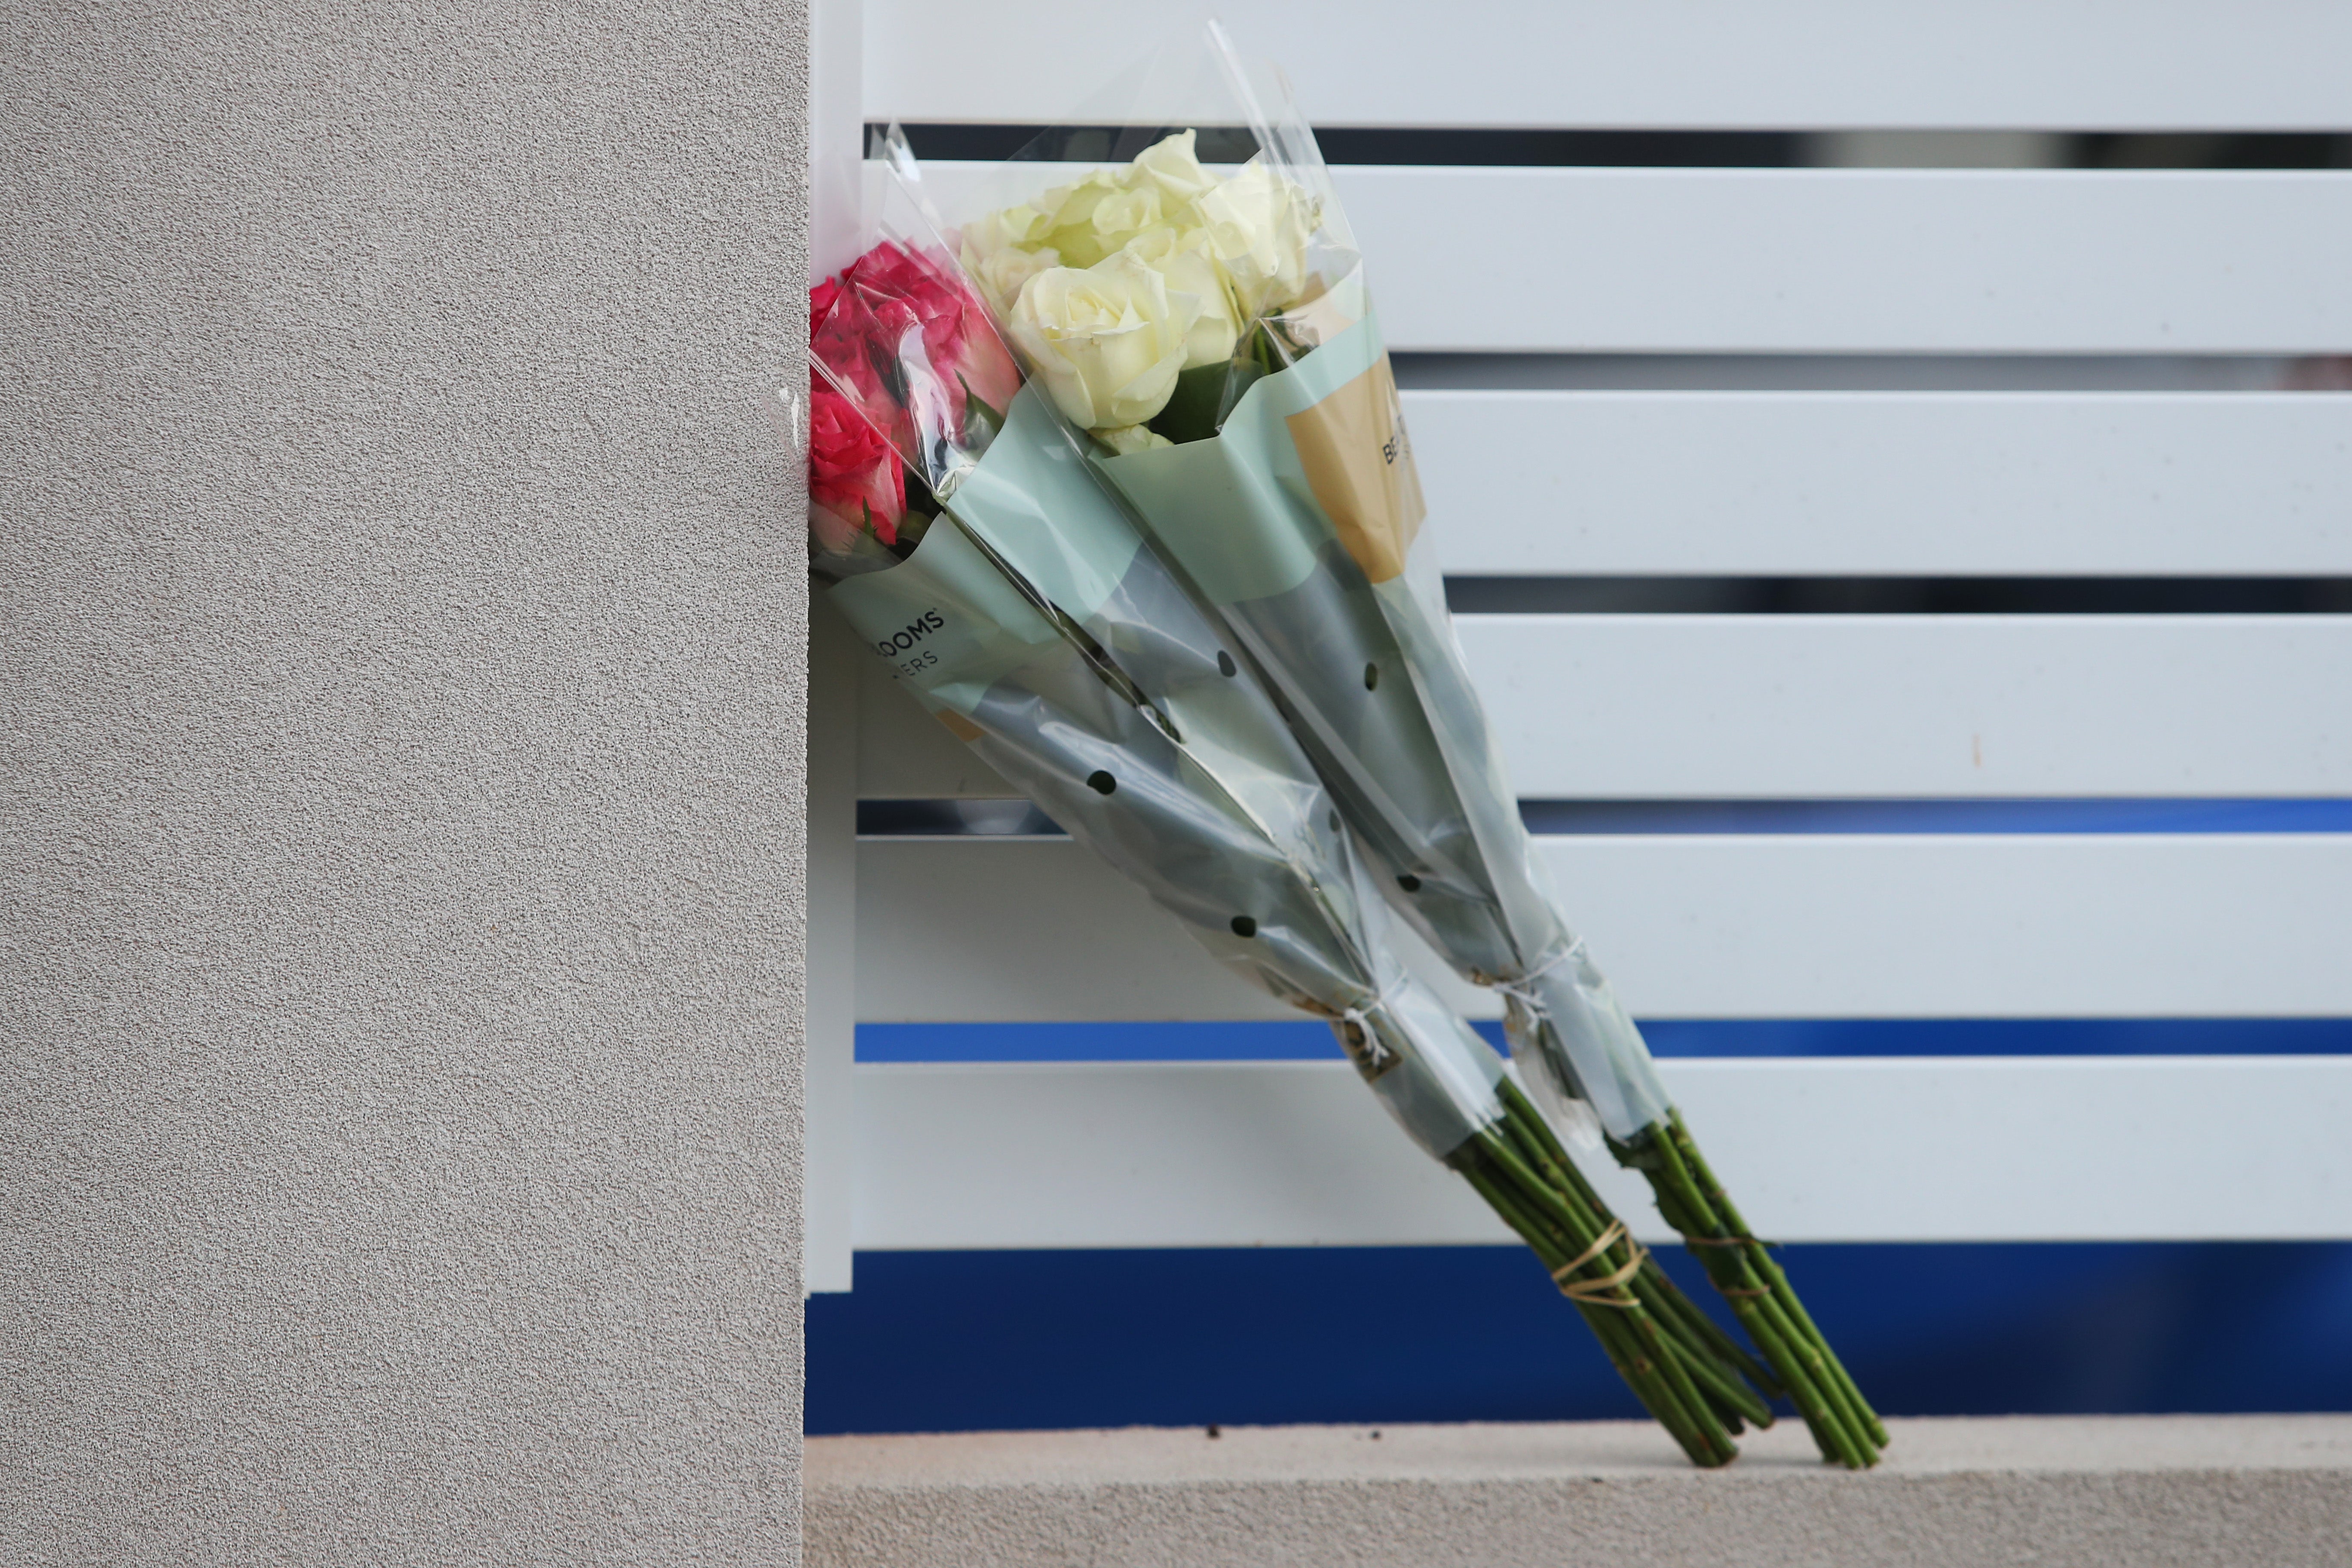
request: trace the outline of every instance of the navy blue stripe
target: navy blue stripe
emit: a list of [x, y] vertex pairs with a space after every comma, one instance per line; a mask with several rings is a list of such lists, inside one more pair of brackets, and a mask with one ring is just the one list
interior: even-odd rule
[[[1662, 1058], [2220, 1056], [2352, 1055], [2352, 1019], [1981, 1020], [1648, 1020], [1640, 1026], [1654, 1053]], [[1338, 1060], [1340, 1055], [1327, 1026], [1303, 1020], [1255, 1022], [861, 1024], [856, 1030], [856, 1059], [868, 1062]], [[1476, 1026], [1499, 1049], [1504, 1046], [1498, 1023]]]
[[[1517, 1247], [859, 1254], [854, 1292], [808, 1301], [806, 1429], [810, 1434], [1311, 1422], [1367, 1423], [1638, 1418], [1640, 1412], [1534, 1258]], [[1783, 1253], [1794, 1283], [1868, 1395], [1889, 1415], [2352, 1411], [2352, 1244], [1800, 1245]], [[1660, 1256], [1694, 1296], [1713, 1301], [1680, 1249]]]

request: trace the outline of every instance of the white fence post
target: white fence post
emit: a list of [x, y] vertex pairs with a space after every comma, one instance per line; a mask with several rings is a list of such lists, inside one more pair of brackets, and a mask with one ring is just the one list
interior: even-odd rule
[[[856, 855], [857, 650], [845, 627], [820, 604], [813, 605], [810, 680], [808, 1031], [804, 1290], [845, 1291], [851, 1288], [853, 1221]], [[860, 0], [813, 0], [811, 63], [812, 279], [837, 270], [855, 257], [859, 227], [862, 28]]]

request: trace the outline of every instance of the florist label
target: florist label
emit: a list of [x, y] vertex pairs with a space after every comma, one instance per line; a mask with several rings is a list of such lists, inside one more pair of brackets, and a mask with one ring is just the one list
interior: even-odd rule
[[1060, 639], [1057, 633], [952, 521], [943, 518], [934, 524], [912, 557], [890, 570], [847, 578], [832, 589], [832, 597], [870, 647], [890, 663], [897, 677], [937, 702], [969, 713], [996, 679]]

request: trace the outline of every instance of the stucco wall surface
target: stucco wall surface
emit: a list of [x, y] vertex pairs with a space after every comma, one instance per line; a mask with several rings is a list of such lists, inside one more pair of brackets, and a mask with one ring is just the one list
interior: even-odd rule
[[5, 5], [0, 20], [0, 1561], [16, 1564], [791, 1563], [799, 1557], [799, 1171], [804, 616], [796, 461], [753, 400], [802, 352], [806, 21], [796, 3]]

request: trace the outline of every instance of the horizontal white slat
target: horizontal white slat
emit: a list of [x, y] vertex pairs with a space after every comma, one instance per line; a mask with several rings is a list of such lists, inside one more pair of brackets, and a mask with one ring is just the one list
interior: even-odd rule
[[1464, 616], [1456, 623], [1471, 668], [1504, 742], [1514, 788], [1528, 798], [2330, 795], [2352, 793], [2352, 616]]
[[[2352, 616], [1459, 616], [1464, 649], [1503, 743], [1514, 788], [1526, 798], [2155, 797], [2322, 796], [2352, 790]], [[1013, 793], [892, 684], [877, 659], [865, 677], [859, 787], [867, 797], [935, 798]]]
[[1244, 51], [1278, 58], [1295, 82], [1302, 110], [1318, 124], [1861, 128], [1944, 127], [2127, 129], [2340, 128], [2349, 120], [2339, 64], [2352, 54], [2352, 13], [2310, 0], [2263, 0], [2224, 6], [2209, 0], [1790, 0], [1766, 6], [1727, 6], [1689, 0], [1628, 5], [1610, 0], [1479, 0], [1438, 13], [1407, 0], [1265, 0], [1243, 9], [1195, 1], [1091, 6], [1082, 26], [1036, 1], [980, 9], [946, 0], [865, 0], [866, 114], [910, 121], [1047, 122], [1069, 115], [1134, 55], [1195, 16], [1227, 11]]
[[1404, 400], [1444, 570], [1458, 574], [2000, 575], [2352, 574], [2352, 395], [2319, 394], [1749, 394], [1406, 391]]
[[[2352, 1238], [2352, 1058], [2108, 1058], [1674, 1060], [1662, 1065], [1669, 1090], [1757, 1233], [1784, 1242]], [[865, 1249], [1506, 1244], [1510, 1237], [1465, 1184], [1410, 1145], [1344, 1062], [866, 1066], [858, 1079], [857, 1246]], [[1641, 1181], [1598, 1155], [1580, 1161], [1612, 1207], [1648, 1242], [1671, 1240]]]
[[[2209, 174], [2046, 172], [1342, 170], [1339, 182], [1394, 346], [1451, 350], [2212, 353], [2304, 352], [2352, 346], [2352, 292], [2342, 289], [2340, 258], [2352, 249], [2352, 173]], [[1479, 235], [1477, 287], [1464, 287], [1461, 236]]]
[[1455, 575], [2352, 575], [2352, 395], [1738, 394], [1408, 391], [1403, 395], [1442, 568]]
[[896, 683], [889, 666], [877, 657], [865, 658], [858, 672], [859, 703], [856, 738], [858, 795], [866, 799], [936, 799], [1008, 796], [1019, 794]]
[[[2278, 836], [1621, 837], [1538, 838], [1568, 910], [1636, 1016], [1675, 1017], [2338, 1016], [2352, 1013], [2352, 834]], [[859, 845], [859, 1018], [866, 1021], [1203, 1019], [1294, 1016], [1219, 968], [1136, 889], [1072, 841], [1030, 840], [865, 840]], [[1453, 985], [1465, 1012], [1485, 999]]]
[[[1363, 247], [1388, 342], [1398, 350], [1496, 352], [2297, 353], [2352, 349], [2352, 291], [2341, 288], [2342, 257], [2352, 253], [2352, 172], [2192, 172], [1355, 168], [1335, 170], [1336, 186]], [[986, 205], [996, 165], [940, 162], [926, 169], [946, 219], [956, 223]]]

